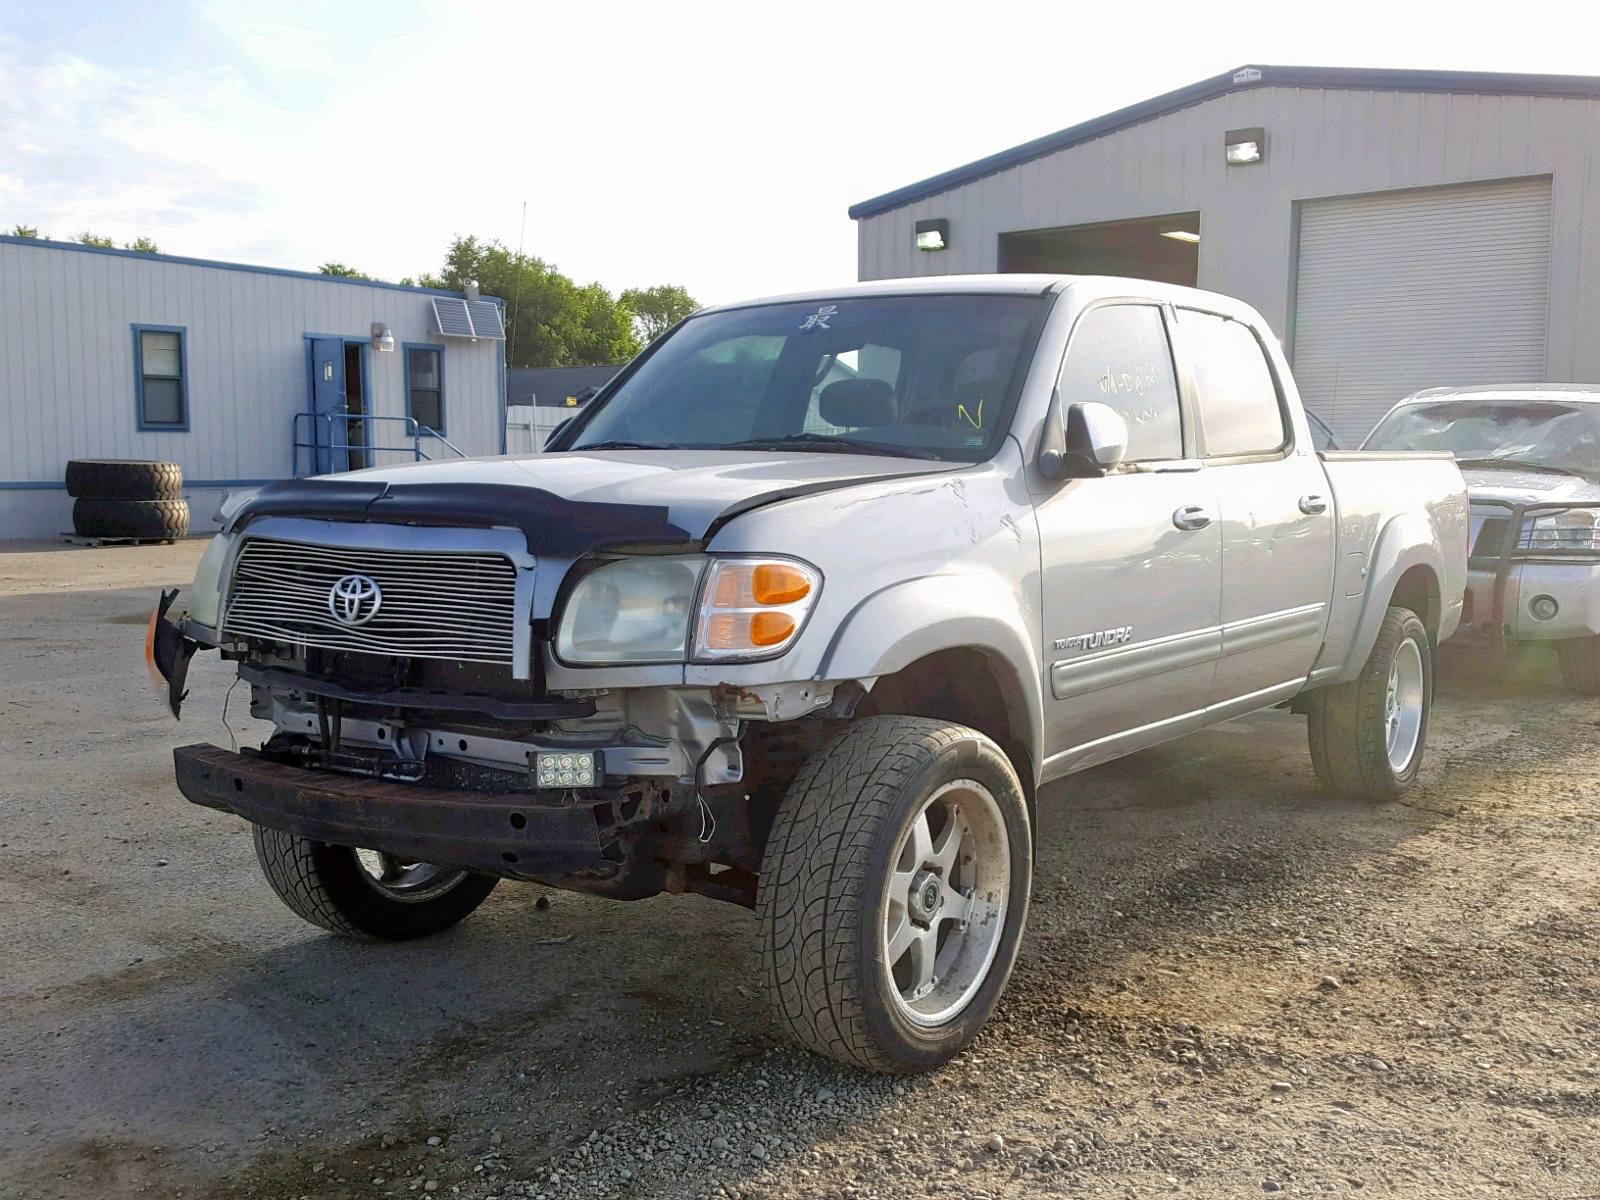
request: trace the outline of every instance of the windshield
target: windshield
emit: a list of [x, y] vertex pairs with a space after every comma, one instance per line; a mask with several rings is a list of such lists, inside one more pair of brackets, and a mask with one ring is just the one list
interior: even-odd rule
[[837, 301], [777, 304], [713, 313], [691, 319], [658, 348], [586, 420], [569, 449], [628, 446], [694, 449], [794, 447], [800, 449], [978, 461], [991, 455], [1003, 435], [1051, 297], [1037, 295], [952, 295], [844, 298]]
[[1367, 439], [1365, 450], [1449, 450], [1462, 460], [1504, 460], [1590, 476], [1600, 474], [1600, 404], [1482, 399], [1454, 399], [1406, 406], [1390, 414]]

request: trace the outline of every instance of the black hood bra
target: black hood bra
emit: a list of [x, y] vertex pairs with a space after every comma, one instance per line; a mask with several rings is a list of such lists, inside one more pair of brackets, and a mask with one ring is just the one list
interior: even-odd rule
[[239, 509], [227, 528], [236, 532], [258, 517], [290, 517], [364, 523], [442, 527], [514, 527], [523, 531], [530, 554], [573, 559], [595, 550], [612, 547], [702, 548], [722, 526], [739, 515], [773, 503], [864, 484], [903, 477], [907, 471], [872, 476], [817, 480], [756, 492], [725, 507], [697, 530], [672, 523], [667, 506], [569, 500], [540, 487], [519, 484], [469, 482], [395, 483], [378, 480], [310, 478], [269, 483]]

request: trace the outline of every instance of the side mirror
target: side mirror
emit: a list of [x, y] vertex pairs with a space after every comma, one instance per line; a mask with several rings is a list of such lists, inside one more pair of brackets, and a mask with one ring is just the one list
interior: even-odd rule
[[1126, 453], [1128, 438], [1127, 426], [1121, 415], [1108, 405], [1096, 401], [1069, 404], [1064, 414], [1064, 440], [1058, 447], [1048, 447], [1040, 454], [1039, 465], [1042, 474], [1051, 479], [1077, 478], [1099, 476], [1122, 461]]

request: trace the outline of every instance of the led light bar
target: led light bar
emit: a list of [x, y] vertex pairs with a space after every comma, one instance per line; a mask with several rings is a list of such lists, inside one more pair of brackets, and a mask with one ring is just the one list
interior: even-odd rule
[[536, 752], [535, 768], [538, 788], [581, 788], [599, 786], [602, 775], [602, 764], [598, 752], [561, 750]]

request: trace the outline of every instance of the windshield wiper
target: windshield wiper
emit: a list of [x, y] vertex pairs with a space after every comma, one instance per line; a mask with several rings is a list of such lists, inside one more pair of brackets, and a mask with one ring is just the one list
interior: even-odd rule
[[609, 440], [571, 447], [571, 451], [596, 450], [632, 449], [657, 450], [670, 450], [683, 449], [684, 447], [675, 443], [656, 443], [622, 440]]
[[1458, 466], [1467, 467], [1501, 467], [1552, 472], [1586, 478], [1585, 472], [1556, 465], [1502, 457], [1487, 457], [1489, 458], [1456, 459]]
[[823, 452], [852, 453], [863, 453], [934, 460], [940, 460], [940, 456], [920, 447], [884, 444], [808, 432], [800, 432], [775, 437], [757, 438], [722, 445], [714, 448], [727, 450], [744, 449], [780, 449], [803, 446]]

